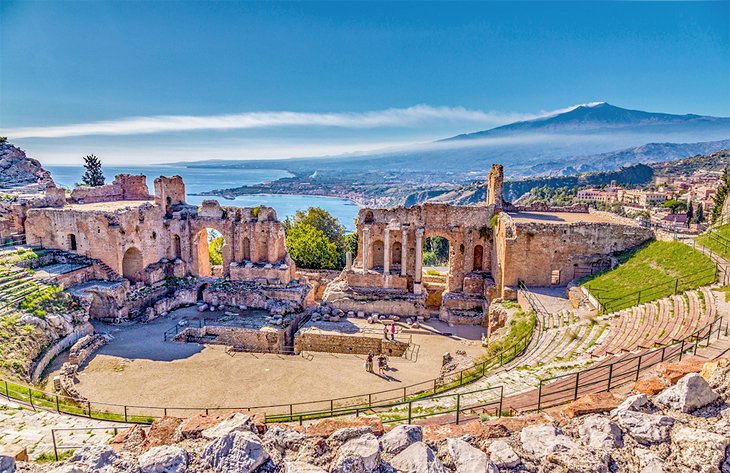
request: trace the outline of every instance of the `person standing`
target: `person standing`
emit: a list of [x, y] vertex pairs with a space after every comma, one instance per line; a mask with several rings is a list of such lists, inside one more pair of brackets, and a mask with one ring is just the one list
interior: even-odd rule
[[370, 352], [367, 357], [366, 366], [367, 371], [372, 373], [373, 371], [373, 362], [374, 356], [372, 352]]
[[391, 324], [391, 337], [394, 342], [395, 340], [395, 331], [396, 333], [395, 323]]
[[385, 325], [384, 323], [383, 328], [384, 337], [387, 341], [388, 337], [388, 325]]
[[381, 353], [378, 357], [379, 370], [379, 374], [384, 375], [385, 373], [386, 364], [386, 360], [385, 355]]

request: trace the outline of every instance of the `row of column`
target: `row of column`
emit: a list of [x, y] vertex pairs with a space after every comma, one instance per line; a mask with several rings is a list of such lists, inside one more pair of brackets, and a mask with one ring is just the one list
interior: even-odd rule
[[[422, 270], [422, 251], [424, 228], [420, 227], [415, 229], [416, 237], [416, 261], [415, 282], [420, 283]], [[401, 276], [406, 276], [407, 272], [408, 232], [410, 228], [401, 228]], [[370, 235], [370, 227], [364, 227], [362, 231], [363, 237], [362, 272], [365, 273], [368, 271], [369, 261]], [[390, 274], [391, 259], [390, 232], [394, 229], [386, 229], [384, 236], [384, 270], [384, 274]]]

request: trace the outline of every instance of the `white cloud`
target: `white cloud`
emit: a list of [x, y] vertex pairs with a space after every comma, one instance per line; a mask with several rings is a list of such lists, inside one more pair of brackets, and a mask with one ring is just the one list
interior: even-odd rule
[[547, 115], [543, 113], [534, 115], [514, 113], [488, 112], [467, 109], [462, 107], [434, 107], [426, 105], [418, 105], [407, 108], [394, 108], [377, 111], [336, 113], [309, 113], [284, 111], [274, 112], [253, 112], [210, 116], [168, 115], [122, 118], [123, 119], [63, 125], [11, 128], [0, 131], [3, 136], [7, 136], [11, 139], [36, 138], [60, 138], [97, 135], [135, 135], [202, 130], [236, 130], [281, 127], [330, 127], [359, 129], [385, 127], [413, 127], [445, 120], [453, 122], [478, 124], [495, 126], [521, 120], [536, 118]]

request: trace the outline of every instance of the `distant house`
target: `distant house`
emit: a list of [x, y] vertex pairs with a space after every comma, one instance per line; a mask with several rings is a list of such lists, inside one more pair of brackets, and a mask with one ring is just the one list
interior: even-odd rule
[[686, 214], [668, 214], [662, 218], [662, 224], [675, 227], [687, 227], [687, 223], [688, 219]]

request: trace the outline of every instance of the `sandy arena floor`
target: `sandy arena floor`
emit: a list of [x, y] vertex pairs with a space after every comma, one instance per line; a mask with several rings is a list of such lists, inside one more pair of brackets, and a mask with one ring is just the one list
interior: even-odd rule
[[110, 333], [116, 338], [98, 352], [80, 372], [78, 388], [83, 395], [98, 402], [144, 406], [195, 407], [251, 407], [319, 400], [398, 388], [438, 377], [442, 356], [447, 351], [465, 350], [470, 356], [477, 356], [483, 351], [480, 341], [482, 326], [449, 326], [440, 322], [429, 322], [420, 329], [412, 331], [413, 342], [420, 345], [416, 362], [395, 358], [388, 360], [391, 368], [385, 377], [365, 372], [363, 356], [315, 353], [311, 360], [298, 356], [240, 353], [231, 356], [225, 352], [225, 346], [170, 342], [163, 342], [163, 332], [174, 325], [179, 318], [197, 316], [195, 308], [176, 310], [177, 320], [159, 319], [147, 324], [132, 324], [127, 326], [97, 325], [97, 331]]

